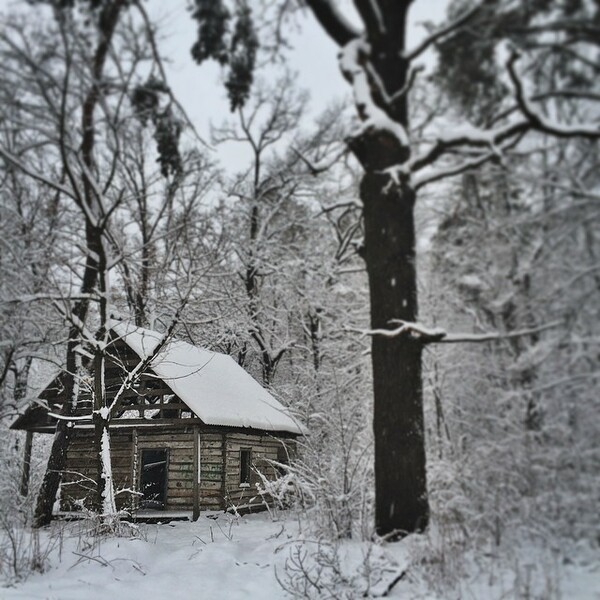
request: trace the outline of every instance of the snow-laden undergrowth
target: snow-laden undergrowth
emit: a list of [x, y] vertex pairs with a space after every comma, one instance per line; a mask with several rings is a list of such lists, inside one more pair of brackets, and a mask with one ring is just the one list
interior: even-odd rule
[[[173, 597], [235, 600], [239, 599], [332, 598], [351, 600], [361, 597], [446, 600], [467, 598], [497, 600], [509, 598], [594, 600], [600, 597], [600, 567], [598, 559], [587, 547], [568, 557], [531, 548], [491, 555], [485, 548], [461, 554], [457, 547], [452, 553], [447, 540], [434, 528], [426, 536], [413, 536], [394, 544], [345, 540], [330, 544], [312, 538], [295, 515], [288, 512], [274, 520], [266, 513], [237, 517], [221, 514], [204, 515], [195, 523], [183, 522], [155, 525], [140, 525], [137, 535], [130, 537], [89, 537], [90, 530], [82, 523], [54, 524], [52, 528], [41, 532], [41, 545], [53, 536], [58, 542], [52, 545], [45, 572], [33, 574], [25, 581], [0, 588], [2, 600], [30, 599], [91, 600], [144, 598], [149, 600]], [[446, 561], [448, 572], [445, 578], [440, 576], [439, 561]]]

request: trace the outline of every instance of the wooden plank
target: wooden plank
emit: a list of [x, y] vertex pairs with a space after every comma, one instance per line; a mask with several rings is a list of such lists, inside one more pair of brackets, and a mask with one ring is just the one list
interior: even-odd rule
[[202, 491], [202, 495], [203, 494], [207, 491], [214, 490], [218, 491], [220, 495], [221, 487], [221, 482], [219, 481], [202, 481], [199, 486], [199, 487]]
[[199, 517], [200, 508], [199, 503], [199, 486], [200, 464], [199, 428], [196, 426], [193, 431], [194, 441], [194, 449], [193, 456], [194, 454], [193, 473], [193, 511], [192, 518], [195, 522]]
[[192, 511], [193, 507], [193, 503], [192, 500], [191, 495], [187, 497], [180, 497], [168, 498], [167, 503], [169, 505], [175, 505], [179, 507], [183, 505], [188, 506]]
[[194, 490], [194, 481], [189, 479], [185, 480], [174, 480], [171, 478], [169, 478], [168, 487], [174, 489], [183, 489]]
[[[209, 442], [203, 441], [200, 447], [204, 450], [208, 450], [213, 449], [218, 450], [220, 453], [222, 449], [222, 445], [221, 441], [211, 441]], [[204, 437], [204, 434], [202, 434], [202, 437]]]
[[185, 432], [180, 432], [169, 434], [148, 432], [144, 431], [138, 431], [138, 438], [140, 443], [151, 442], [168, 442], [173, 443], [175, 448], [179, 444], [187, 443], [189, 448], [192, 448], [194, 443], [191, 433]]
[[168, 498], [167, 503], [172, 503], [174, 499], [180, 500], [184, 499], [193, 505], [193, 489], [173, 488], [168, 488]]

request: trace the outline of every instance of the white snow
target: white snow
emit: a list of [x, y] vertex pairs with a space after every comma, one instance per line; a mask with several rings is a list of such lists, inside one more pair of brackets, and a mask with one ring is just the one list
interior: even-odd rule
[[368, 130], [381, 131], [387, 131], [397, 139], [400, 145], [405, 147], [409, 146], [408, 134], [403, 126], [389, 117], [384, 111], [375, 104], [371, 94], [371, 87], [366, 70], [361, 64], [360, 54], [368, 56], [371, 51], [369, 44], [363, 38], [354, 38], [343, 47], [339, 55], [340, 68], [345, 75], [352, 83], [355, 102], [359, 110], [363, 114], [364, 120], [356, 134], [357, 136]]
[[[45, 550], [53, 535], [54, 542], [48, 571], [6, 588], [0, 579], [0, 599], [5, 600], [106, 600], [189, 598], [240, 600], [282, 600], [289, 598], [276, 579], [286, 580], [285, 565], [296, 552], [307, 557], [306, 565], [315, 566], [310, 556], [320, 547], [315, 539], [302, 533], [293, 514], [281, 511], [273, 521], [268, 513], [235, 517], [221, 513], [203, 516], [196, 522], [177, 522], [159, 525], [140, 525], [138, 538], [109, 537], [95, 540], [86, 536], [86, 526], [81, 522], [57, 523], [40, 533], [40, 548]], [[462, 555], [460, 549], [445, 558], [448, 581], [430, 578], [432, 561], [441, 561], [430, 536], [409, 536], [400, 543], [384, 544], [345, 540], [334, 546], [322, 540], [323, 547], [334, 549], [340, 573], [346, 581], [355, 580], [354, 590], [335, 588], [339, 598], [363, 598], [366, 562], [379, 571], [373, 578], [368, 598], [386, 597], [410, 600], [435, 600], [531, 598], [582, 600], [597, 600], [600, 596], [600, 572], [597, 560], [582, 560], [589, 552], [570, 558], [568, 563], [532, 547], [516, 554], [513, 561], [489, 556], [489, 547]], [[402, 577], [387, 594], [388, 586], [404, 573]], [[310, 598], [334, 596], [316, 596], [313, 591]]]
[[112, 465], [110, 449], [110, 442], [108, 430], [104, 428], [101, 441], [101, 451], [100, 456], [102, 468], [102, 477], [104, 480], [104, 488], [102, 493], [103, 503], [103, 512], [104, 516], [113, 515], [116, 513], [112, 472]]
[[[288, 555], [287, 551], [276, 552], [277, 548], [289, 541], [291, 535], [298, 535], [293, 522], [284, 530], [282, 523], [272, 522], [266, 512], [259, 515], [249, 515], [239, 519], [222, 514], [215, 520], [203, 516], [196, 522], [174, 522], [168, 525], [141, 525], [141, 539], [109, 538], [102, 540], [98, 547], [86, 550], [82, 541], [66, 534], [60, 557], [57, 546], [52, 554], [52, 568], [46, 573], [33, 575], [24, 583], [13, 588], [0, 588], [0, 599], [5, 600], [43, 599], [62, 600], [131, 600], [141, 598], [151, 600], [200, 598], [207, 599], [248, 600], [254, 598], [281, 599], [286, 597], [275, 577], [275, 566], [280, 573]], [[76, 530], [73, 523], [70, 530]]]
[[[195, 414], [206, 424], [259, 429], [270, 431], [284, 431], [299, 434], [303, 433], [302, 427], [283, 406], [230, 356], [200, 348], [179, 340], [170, 340], [151, 362], [150, 367]], [[162, 339], [162, 334], [117, 321], [111, 321], [111, 329], [133, 349], [141, 359], [148, 358]]]

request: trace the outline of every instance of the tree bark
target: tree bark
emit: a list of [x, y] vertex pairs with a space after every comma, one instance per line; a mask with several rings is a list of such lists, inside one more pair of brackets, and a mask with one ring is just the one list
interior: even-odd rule
[[[80, 343], [79, 327], [70, 326], [66, 355], [66, 363], [63, 380], [64, 390], [64, 402], [60, 412], [62, 418], [58, 422], [45, 474], [38, 494], [34, 516], [34, 527], [41, 527], [49, 524], [52, 518], [53, 507], [61, 480], [61, 474], [66, 464], [66, 455], [73, 429], [67, 418], [75, 414], [77, 395], [76, 379], [80, 376], [76, 350]], [[81, 290], [82, 296], [89, 294], [94, 290], [97, 278], [97, 263], [93, 255], [88, 255]], [[72, 313], [79, 322], [85, 322], [89, 307], [89, 300], [85, 298], [77, 302]], [[94, 249], [91, 228], [86, 227], [86, 235], [88, 248]]]
[[30, 473], [33, 438], [33, 431], [27, 431], [25, 444], [21, 483], [20, 488], [20, 492], [21, 496], [26, 497], [29, 491]]
[[[403, 534], [424, 529], [428, 522], [429, 512], [427, 498], [421, 372], [422, 344], [409, 336], [388, 337], [372, 336], [372, 362], [374, 389], [375, 484], [376, 500], [376, 528], [379, 534]], [[365, 238], [365, 259], [369, 280], [372, 328], [389, 329], [392, 318], [415, 322], [417, 315], [417, 293], [415, 260], [414, 191], [408, 187], [389, 186], [389, 176], [367, 172], [361, 182], [360, 193], [364, 206]]]
[[[34, 527], [42, 527], [49, 524], [52, 518], [53, 507], [61, 480], [61, 474], [66, 464], [66, 454], [72, 434], [72, 428], [68, 420], [62, 419], [58, 421], [43, 481], [38, 494], [34, 516]], [[77, 328], [71, 328], [68, 341], [64, 384], [65, 401], [60, 413], [63, 417], [73, 416], [75, 409], [75, 386], [77, 374], [77, 369], [75, 348], [78, 344], [78, 332]], [[88, 300], [83, 300], [79, 304], [84, 314], [87, 314]], [[95, 268], [93, 274], [95, 282]]]

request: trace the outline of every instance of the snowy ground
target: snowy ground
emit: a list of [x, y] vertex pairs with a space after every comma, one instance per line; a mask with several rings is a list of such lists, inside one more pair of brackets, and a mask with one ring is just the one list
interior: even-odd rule
[[[0, 589], [0, 599], [85, 600], [191, 598], [238, 600], [258, 598], [264, 600], [289, 598], [277, 581], [276, 574], [285, 577], [284, 565], [296, 549], [309, 551], [315, 548], [314, 540], [306, 540], [301, 547], [295, 542], [299, 537], [298, 523], [292, 516], [274, 521], [265, 513], [236, 519], [223, 514], [214, 519], [203, 516], [195, 523], [179, 522], [163, 525], [142, 525], [139, 538], [105, 538], [99, 544], [89, 545], [90, 538], [82, 534], [82, 525], [72, 523], [63, 526], [63, 533], [52, 550], [49, 569], [45, 573], [31, 575], [25, 582]], [[370, 546], [370, 565], [380, 570], [369, 597], [380, 597], [390, 582], [405, 570], [404, 575], [387, 596], [392, 598], [444, 600], [448, 598], [497, 599], [520, 598], [547, 600], [600, 600], [600, 569], [598, 560], [568, 565], [552, 565], [535, 556], [524, 557], [512, 568], [496, 569], [492, 572], [475, 559], [461, 561], [462, 580], [449, 591], [427, 580], [428, 562], [432, 556], [432, 547], [422, 538], [383, 546]], [[365, 557], [369, 552], [369, 544], [348, 542], [335, 550], [342, 564], [346, 582], [355, 582], [361, 590]], [[342, 584], [336, 597], [348, 599], [363, 597], [361, 593]], [[310, 597], [333, 597], [324, 590]], [[449, 570], [456, 569], [455, 563], [448, 561]], [[48, 537], [41, 537], [41, 547], [46, 541]]]

